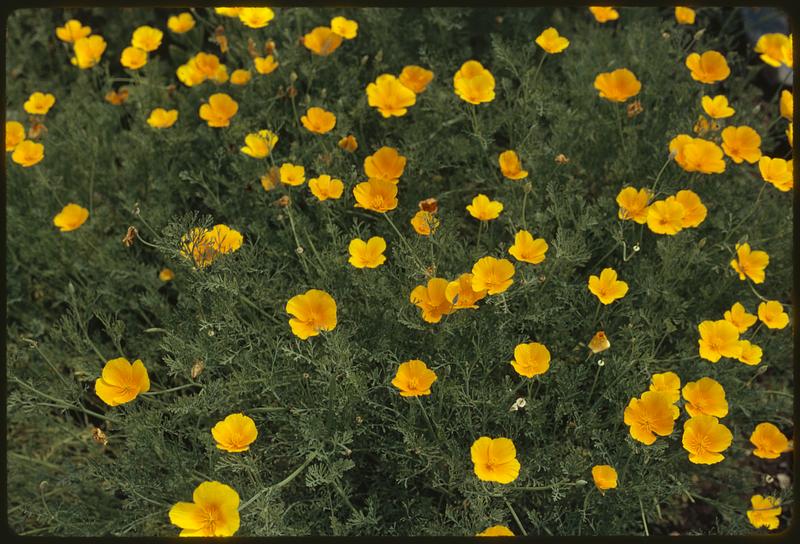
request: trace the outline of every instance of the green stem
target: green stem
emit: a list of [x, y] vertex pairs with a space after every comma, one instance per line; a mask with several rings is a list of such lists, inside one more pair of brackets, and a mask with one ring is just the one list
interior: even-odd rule
[[480, 245], [482, 233], [485, 225], [487, 223], [484, 221], [480, 221], [479, 226], [476, 243], [476, 250], [480, 250]]
[[671, 160], [672, 160], [670, 155], [665, 162], [662, 166], [657, 175], [655, 179], [652, 187], [651, 190], [652, 195], [655, 196], [656, 192], [656, 188], [659, 180], [664, 171]]
[[203, 385], [196, 383], [192, 383], [188, 384], [184, 384], [184, 385], [158, 391], [149, 391], [140, 394], [149, 396], [162, 394], [182, 390], [191, 387], [198, 387], [203, 388]]
[[[287, 214], [289, 218], [291, 228], [296, 245], [296, 249], [302, 250], [299, 238], [297, 234], [293, 217], [291, 210], [291, 204], [286, 207]], [[300, 261], [307, 276], [309, 272], [309, 270], [303, 253], [298, 253], [300, 257]]]
[[240, 512], [245, 509], [264, 493], [276, 490], [286, 485], [296, 478], [316, 457], [316, 453], [310, 453], [303, 464], [296, 469], [283, 480], [271, 486], [264, 488], [251, 497], [248, 501], [240, 505], [239, 510]]
[[517, 525], [524, 536], [527, 536], [527, 533], [524, 528], [518, 516], [510, 502], [505, 498], [504, 501], [510, 511], [511, 514]]
[[420, 268], [423, 275], [427, 275], [426, 269], [418, 258], [407, 240], [395, 225], [386, 212], [382, 214], [393, 229], [397, 234], [406, 247], [415, 262]]
[[531, 86], [535, 88], [535, 84], [537, 81], [540, 70], [547, 56], [547, 53], [543, 51], [542, 56], [536, 70], [534, 74], [533, 79]]
[[54, 402], [59, 407], [67, 409], [77, 410], [89, 415], [114, 423], [120, 422], [114, 418], [83, 408], [81, 405], [74, 405], [60, 399], [51, 396], [38, 390], [38, 389], [13, 376], [13, 380], [20, 385], [40, 396]]
[[527, 231], [526, 216], [526, 206], [528, 195], [530, 191], [524, 186], [523, 188], [524, 192], [522, 206], [522, 221], [523, 229]]

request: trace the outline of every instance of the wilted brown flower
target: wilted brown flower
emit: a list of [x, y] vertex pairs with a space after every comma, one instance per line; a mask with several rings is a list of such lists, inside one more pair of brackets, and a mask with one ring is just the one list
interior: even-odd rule
[[218, 45], [220, 48], [222, 54], [227, 53], [228, 49], [228, 42], [227, 38], [224, 33], [225, 31], [224, 27], [220, 24], [215, 30], [214, 38], [213, 39]]
[[431, 197], [423, 200], [418, 203], [419, 208], [421, 211], [425, 211], [431, 213], [436, 213], [438, 210], [438, 202], [436, 198]]
[[643, 106], [639, 100], [635, 100], [629, 104], [628, 103], [627, 110], [627, 115], [629, 119], [636, 116], [643, 112]]
[[30, 126], [28, 133], [28, 139], [38, 139], [42, 135], [47, 133], [47, 129], [45, 125], [41, 123], [35, 122]]
[[131, 247], [136, 239], [138, 233], [136, 228], [133, 226], [129, 226], [125, 236], [124, 236], [122, 240], [122, 244], [126, 247]]
[[95, 442], [104, 446], [108, 446], [108, 440], [107, 436], [101, 429], [97, 427], [92, 427], [92, 437]]
[[570, 159], [562, 153], [559, 153], [555, 158], [555, 162], [560, 165], [563, 165], [568, 163]]

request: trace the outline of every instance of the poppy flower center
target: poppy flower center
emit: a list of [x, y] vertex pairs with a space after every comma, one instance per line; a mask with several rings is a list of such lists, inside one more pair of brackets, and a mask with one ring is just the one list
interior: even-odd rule
[[408, 384], [408, 388], [411, 390], [418, 390], [419, 388], [419, 378], [415, 376], [409, 379]]
[[203, 510], [204, 516], [205, 514], [204, 524], [208, 531], [213, 534], [216, 530], [216, 526], [220, 521], [221, 516], [219, 510], [219, 508], [215, 505], [204, 506]]

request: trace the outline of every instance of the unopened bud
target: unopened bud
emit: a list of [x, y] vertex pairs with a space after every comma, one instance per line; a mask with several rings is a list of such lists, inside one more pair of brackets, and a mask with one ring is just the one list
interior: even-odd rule
[[190, 374], [192, 379], [196, 379], [204, 370], [204, 363], [202, 359], [197, 359], [192, 366]]
[[516, 399], [516, 400], [512, 405], [509, 411], [517, 411], [522, 408], [526, 407], [526, 400], [521, 397]]
[[587, 484], [587, 481], [582, 479], [580, 479], [575, 482], [576, 487], [577, 486], [583, 486]]
[[298, 255], [302, 255], [304, 252], [304, 248], [300, 246], [298, 246], [295, 251]]

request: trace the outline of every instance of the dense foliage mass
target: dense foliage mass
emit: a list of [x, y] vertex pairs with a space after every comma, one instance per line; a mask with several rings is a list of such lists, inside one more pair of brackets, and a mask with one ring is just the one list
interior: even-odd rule
[[8, 480], [9, 523], [20, 535], [223, 535], [738, 534], [785, 528], [791, 519], [792, 356], [789, 318], [791, 266], [791, 96], [757, 87], [760, 72], [791, 61], [791, 40], [773, 34], [754, 51], [745, 44], [735, 10], [710, 8], [382, 9], [236, 8], [170, 9], [17, 10], [8, 19], [6, 71]]

